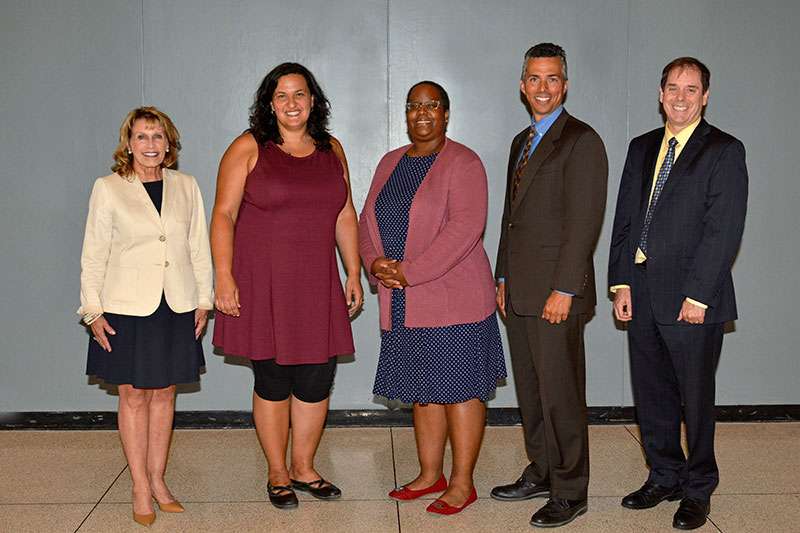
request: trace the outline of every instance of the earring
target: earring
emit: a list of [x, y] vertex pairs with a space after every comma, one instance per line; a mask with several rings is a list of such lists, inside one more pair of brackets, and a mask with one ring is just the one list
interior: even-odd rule
[[132, 155], [132, 151], [128, 150], [127, 153], [130, 155]]
[[166, 153], [169, 153], [169, 148], [166, 148]]

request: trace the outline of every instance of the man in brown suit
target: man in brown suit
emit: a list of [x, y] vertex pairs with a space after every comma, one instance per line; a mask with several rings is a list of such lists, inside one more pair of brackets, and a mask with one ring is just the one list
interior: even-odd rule
[[516, 482], [493, 488], [491, 495], [497, 500], [514, 501], [549, 495], [548, 503], [532, 516], [531, 526], [550, 527], [564, 525], [586, 511], [589, 474], [583, 333], [586, 315], [596, 305], [593, 250], [602, 222], [606, 196], [608, 165], [603, 141], [591, 127], [569, 115], [562, 105], [568, 87], [567, 64], [564, 49], [551, 43], [540, 43], [526, 52], [520, 86], [533, 114], [532, 123], [516, 136], [512, 143], [508, 168], [508, 185], [496, 268], [498, 308], [506, 319], [517, 395], [522, 417], [529, 464]]

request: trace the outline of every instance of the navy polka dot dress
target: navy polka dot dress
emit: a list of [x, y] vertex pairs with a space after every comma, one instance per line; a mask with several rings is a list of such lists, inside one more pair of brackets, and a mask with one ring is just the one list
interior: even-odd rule
[[[405, 290], [391, 290], [391, 330], [382, 332], [381, 350], [373, 393], [391, 399], [399, 399], [405, 403], [460, 403], [475, 398], [485, 402], [496, 387], [496, 381], [506, 377], [505, 361], [495, 313], [478, 322], [441, 327], [419, 328], [404, 327], [405, 309]], [[439, 153], [421, 157], [411, 157], [404, 155], [376, 199], [375, 211], [384, 251], [389, 258], [403, 261], [409, 222], [409, 211], [413, 198]]]

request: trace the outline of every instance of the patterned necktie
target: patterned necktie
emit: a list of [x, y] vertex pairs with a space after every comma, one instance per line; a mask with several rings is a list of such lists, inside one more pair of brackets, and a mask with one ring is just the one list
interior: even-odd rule
[[643, 225], [639, 243], [639, 247], [644, 254], [647, 255], [647, 237], [654, 210], [674, 162], [675, 148], [678, 142], [674, 136], [669, 141], [669, 147], [667, 153], [658, 173], [655, 185]]
[[535, 137], [536, 133], [535, 125], [532, 125], [528, 136], [527, 141], [515, 171], [513, 184], [511, 205], [514, 205], [521, 178], [527, 165], [531, 149], [533, 138]]

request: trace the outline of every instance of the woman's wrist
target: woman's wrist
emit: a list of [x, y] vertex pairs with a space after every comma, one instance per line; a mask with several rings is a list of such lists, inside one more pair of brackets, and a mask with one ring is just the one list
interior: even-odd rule
[[102, 313], [87, 313], [83, 315], [83, 322], [88, 326], [90, 325], [99, 319], [102, 315]]

